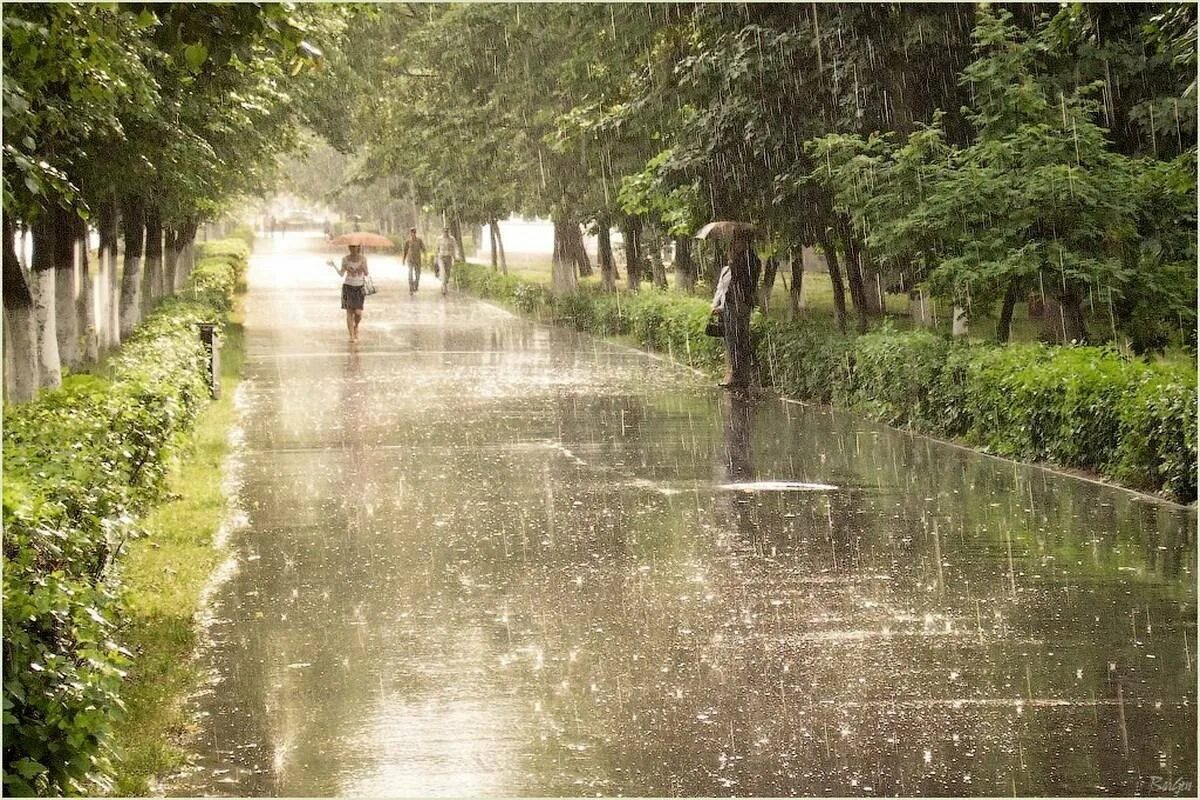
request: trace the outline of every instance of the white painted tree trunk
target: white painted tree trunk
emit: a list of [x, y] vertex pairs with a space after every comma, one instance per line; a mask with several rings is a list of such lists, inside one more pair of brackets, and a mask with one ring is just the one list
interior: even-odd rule
[[967, 336], [969, 332], [968, 322], [965, 309], [960, 306], [955, 306], [953, 311], [952, 334], [953, 338], [959, 338]]
[[915, 294], [910, 294], [910, 314], [916, 323], [924, 327], [933, 327], [935, 324], [935, 318], [934, 301], [922, 291], [918, 290]]
[[38, 391], [37, 325], [33, 305], [5, 308], [3, 316], [4, 354], [4, 383], [5, 397], [8, 402], [19, 403], [32, 399]]
[[141, 319], [141, 292], [140, 257], [126, 252], [124, 259], [123, 272], [121, 283], [119, 305], [119, 334], [121, 342], [126, 339]]
[[79, 299], [79, 317], [82, 336], [80, 337], [81, 355], [85, 363], [94, 364], [99, 359], [100, 341], [97, 326], [98, 313], [97, 308], [97, 298], [95, 290], [88, 245], [87, 229], [84, 228], [84, 238], [78, 243]]
[[175, 280], [173, 290], [176, 294], [181, 291], [191, 271], [193, 258], [193, 243], [188, 241], [179, 251], [174, 274]]
[[120, 316], [121, 287], [119, 269], [119, 253], [117, 247], [112, 247], [104, 256], [106, 263], [108, 285], [107, 290], [109, 294], [108, 301], [109, 325], [108, 323], [109, 345], [110, 349], [119, 346], [121, 341]]
[[44, 269], [33, 272], [34, 315], [36, 322], [38, 379], [40, 388], [55, 388], [61, 385], [61, 366], [58, 348], [56, 317], [56, 277], [54, 269]]
[[71, 369], [77, 369], [80, 364], [78, 309], [78, 241], [72, 245], [71, 251], [72, 255], [70, 264], [60, 264], [56, 261], [54, 270], [55, 280], [55, 316], [58, 353], [61, 365]]

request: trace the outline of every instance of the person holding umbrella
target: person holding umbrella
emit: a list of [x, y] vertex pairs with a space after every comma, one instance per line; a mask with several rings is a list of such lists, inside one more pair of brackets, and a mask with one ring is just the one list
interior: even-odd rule
[[762, 264], [754, 250], [752, 240], [757, 230], [751, 223], [724, 221], [706, 224], [695, 236], [700, 239], [723, 238], [730, 240], [727, 257], [719, 276], [711, 308], [714, 319], [709, 326], [713, 333], [723, 337], [726, 351], [726, 376], [719, 386], [737, 390], [747, 390], [752, 383], [753, 353], [750, 330], [750, 318]]

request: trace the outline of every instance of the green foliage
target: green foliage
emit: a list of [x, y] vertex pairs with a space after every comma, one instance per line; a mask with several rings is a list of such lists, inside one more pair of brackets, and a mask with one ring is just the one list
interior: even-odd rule
[[1196, 371], [1191, 364], [1152, 364], [1135, 379], [1127, 389], [1127, 399], [1119, 407], [1119, 445], [1109, 465], [1110, 474], [1116, 479], [1135, 487], [1152, 491], [1161, 489], [1181, 499], [1192, 500], [1196, 498], [1197, 473]]
[[933, 397], [929, 391], [944, 364], [949, 345], [945, 339], [929, 331], [898, 332], [886, 328], [858, 337], [854, 342], [852, 353], [851, 395], [848, 399], [851, 404], [875, 418], [890, 424], [927, 428], [938, 423], [938, 412], [931, 404]]
[[808, 323], [789, 325], [776, 320], [767, 320], [763, 326], [760, 364], [764, 362], [768, 365], [769, 382], [786, 395], [799, 399], [825, 403], [844, 402], [852, 364], [854, 337], [841, 332], [834, 326]]
[[1100, 105], [1090, 97], [1098, 87], [1077, 81], [1073, 88], [1059, 87], [1052, 66], [1063, 54], [1063, 40], [1085, 35], [1075, 29], [1090, 22], [1077, 7], [1066, 7], [1028, 33], [1013, 22], [1011, 13], [981, 8], [974, 33], [977, 59], [964, 69], [960, 82], [972, 89], [972, 102], [964, 111], [974, 131], [967, 146], [948, 147], [940, 112], [900, 143], [890, 134], [862, 136], [828, 134], [807, 145], [816, 165], [811, 177], [835, 195], [835, 207], [855, 220], [871, 253], [882, 263], [926, 282], [931, 293], [970, 310], [989, 310], [1010, 287], [1043, 288], [1067, 309], [1068, 338], [1086, 339], [1079, 308], [1089, 296], [1111, 306], [1113, 331], [1127, 334], [1138, 352], [1161, 348], [1170, 341], [1195, 342], [1195, 151], [1167, 162], [1121, 155], [1097, 120]]
[[[114, 566], [124, 541], [136, 534], [134, 519], [158, 495], [172, 455], [207, 398], [203, 351], [195, 323], [222, 320], [245, 259], [234, 255], [209, 255], [197, 267], [184, 293], [165, 302], [134, 333], [110, 362], [109, 380], [78, 374], [31, 402], [4, 410], [4, 539], [3, 560], [5, 794], [86, 794], [104, 790], [111, 765], [107, 744], [110, 727], [122, 710], [119, 691], [130, 654], [117, 643], [123, 601]], [[244, 244], [214, 243], [218, 252], [244, 252]]]

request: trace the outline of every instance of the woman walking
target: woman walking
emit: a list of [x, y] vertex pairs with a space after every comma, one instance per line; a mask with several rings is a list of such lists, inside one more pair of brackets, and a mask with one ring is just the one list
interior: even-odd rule
[[369, 272], [366, 258], [363, 254], [361, 245], [350, 245], [348, 254], [342, 259], [341, 266], [334, 265], [339, 275], [343, 277], [341, 308], [346, 311], [346, 323], [350, 341], [358, 341], [358, 328], [362, 319], [365, 296], [365, 285]]

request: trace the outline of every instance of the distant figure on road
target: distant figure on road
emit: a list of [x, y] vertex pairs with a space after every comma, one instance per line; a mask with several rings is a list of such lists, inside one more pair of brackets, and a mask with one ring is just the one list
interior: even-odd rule
[[445, 296], [448, 288], [451, 268], [454, 260], [455, 250], [455, 241], [448, 227], [444, 226], [436, 244], [436, 254], [437, 262], [440, 267], [440, 277], [442, 285], [442, 295]]
[[712, 314], [721, 314], [726, 354], [726, 376], [720, 386], [733, 389], [747, 389], [752, 381], [753, 353], [750, 334], [750, 317], [757, 285], [762, 265], [748, 237], [737, 237], [731, 241], [728, 257], [720, 273], [712, 305]]
[[418, 290], [421, 270], [422, 259], [425, 253], [425, 244], [417, 235], [417, 229], [414, 227], [409, 229], [409, 234], [404, 243], [402, 254], [402, 259], [408, 267], [410, 297]]
[[331, 222], [327, 219], [324, 220], [323, 228], [324, 238], [328, 241], [333, 238], [332, 229], [333, 231]]
[[368, 265], [360, 245], [350, 245], [348, 254], [342, 259], [341, 266], [334, 265], [339, 275], [343, 277], [341, 308], [346, 311], [346, 323], [350, 341], [358, 341], [358, 328], [362, 319], [365, 297], [365, 284], [368, 274]]
[[274, 215], [268, 216], [268, 226], [270, 238], [274, 239], [277, 227], [277, 221]]

